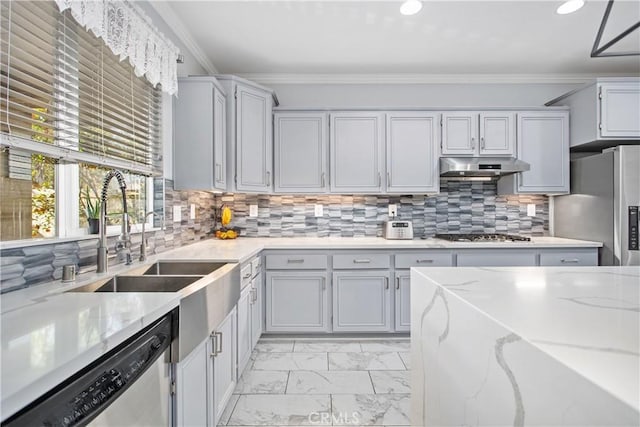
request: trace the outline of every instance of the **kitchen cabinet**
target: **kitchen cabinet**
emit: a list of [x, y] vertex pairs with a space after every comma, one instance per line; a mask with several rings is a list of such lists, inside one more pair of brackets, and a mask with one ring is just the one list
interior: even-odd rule
[[246, 286], [241, 292], [240, 298], [237, 304], [237, 373], [236, 378], [239, 379], [243, 372], [250, 358], [253, 349], [252, 338], [252, 325], [251, 321], [252, 309], [252, 296], [253, 298], [252, 286]]
[[327, 191], [328, 187], [328, 117], [327, 113], [281, 112], [274, 114], [274, 189], [276, 193], [300, 193], [304, 192], [323, 193]]
[[177, 423], [179, 426], [192, 427], [199, 427], [208, 425], [208, 417], [209, 403], [213, 398], [209, 380], [210, 375], [209, 346], [209, 339], [204, 341], [176, 366], [176, 411]]
[[515, 114], [511, 112], [496, 111], [482, 112], [456, 111], [458, 112], [446, 112], [442, 114], [442, 155], [453, 157], [459, 156], [466, 157], [486, 156], [491, 157], [516, 157], [516, 129]]
[[267, 314], [265, 327], [267, 332], [329, 332], [328, 277], [326, 271], [266, 271], [266, 306]]
[[597, 266], [599, 261], [598, 258], [598, 251], [594, 249], [577, 249], [566, 249], [558, 250], [550, 249], [540, 252], [539, 266]]
[[227, 186], [229, 192], [264, 193], [272, 193], [273, 136], [272, 131], [272, 111], [275, 98], [271, 90], [239, 77], [226, 75], [218, 75], [217, 77], [227, 93]]
[[386, 114], [386, 193], [416, 194], [433, 193], [439, 192], [438, 135], [438, 115], [434, 113], [395, 112]]
[[252, 282], [251, 290], [253, 294], [253, 297], [251, 305], [251, 337], [252, 349], [255, 347], [263, 332], [263, 287], [262, 282], [263, 278], [262, 273], [258, 273]]
[[406, 332], [410, 331], [411, 308], [410, 305], [410, 273], [408, 269], [403, 271], [396, 271], [395, 276], [395, 331], [400, 332]]
[[533, 111], [517, 113], [517, 144], [518, 158], [530, 165], [530, 170], [501, 178], [498, 182], [498, 194], [540, 193], [545, 194], [565, 194], [569, 192], [569, 167], [570, 163], [569, 152], [569, 114], [565, 111], [552, 111], [547, 112]]
[[390, 272], [386, 271], [379, 271], [364, 270], [360, 271], [342, 271], [333, 273], [333, 332], [387, 332], [391, 330], [391, 317]]
[[508, 266], [537, 266], [537, 252], [533, 250], [501, 250], [497, 249], [485, 250], [473, 250], [460, 251], [456, 253], [457, 267], [468, 267], [466, 266], [481, 267]]
[[620, 144], [621, 141], [640, 141], [640, 78], [635, 77], [609, 78], [596, 79], [577, 90], [572, 91], [557, 98], [545, 105], [566, 106], [570, 107], [571, 116], [570, 131], [570, 147], [577, 150], [588, 151], [600, 151], [604, 148]]
[[210, 420], [208, 425], [218, 425], [218, 422], [235, 388], [236, 382], [236, 309], [234, 308], [216, 329], [213, 334], [213, 339], [208, 341], [209, 345], [210, 367], [209, 371], [214, 372], [209, 377], [209, 388], [213, 397], [208, 399], [208, 405], [210, 405]]
[[180, 96], [174, 99], [174, 118], [173, 169], [174, 186], [176, 190], [226, 190], [226, 98], [222, 87], [214, 77], [179, 78], [179, 86]]
[[339, 112], [330, 115], [330, 186], [331, 192], [340, 194], [369, 193], [378, 194], [383, 191], [382, 179], [384, 164], [383, 160], [384, 152], [384, 114], [375, 112]]

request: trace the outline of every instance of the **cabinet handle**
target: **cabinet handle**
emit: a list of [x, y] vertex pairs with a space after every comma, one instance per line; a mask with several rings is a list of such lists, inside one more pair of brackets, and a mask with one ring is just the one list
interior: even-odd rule
[[210, 353], [210, 357], [216, 357], [218, 353], [217, 350], [217, 336], [215, 332], [213, 332], [210, 334], [210, 338], [212, 347], [212, 353]]
[[421, 263], [433, 263], [433, 260], [431, 259], [420, 259], [416, 260], [416, 263], [420, 264]]
[[579, 259], [561, 259], [561, 263], [578, 263], [579, 261]]
[[304, 259], [287, 259], [287, 263], [304, 263]]
[[400, 288], [400, 277], [396, 277], [396, 289], [399, 290]]
[[222, 337], [222, 332], [215, 332], [216, 337], [217, 336], [216, 340], [216, 344], [219, 344], [219, 346], [216, 351], [216, 355], [222, 353], [223, 351], [222, 341], [223, 335]]
[[251, 272], [248, 273], [243, 276], [243, 279], [246, 279], [251, 277]]
[[325, 290], [326, 288], [326, 280], [323, 276], [322, 281], [322, 290]]
[[325, 188], [325, 175], [324, 171], [321, 175], [321, 187], [324, 188]]
[[217, 182], [221, 182], [222, 178], [222, 173], [221, 164], [217, 164], [215, 165], [216, 171], [216, 176]]
[[484, 137], [481, 137], [480, 142], [480, 148], [483, 149], [485, 148], [485, 142]]
[[378, 176], [378, 187], [381, 187], [381, 174], [379, 171]]
[[271, 185], [271, 173], [270, 171], [266, 171], [266, 185], [269, 186]]
[[391, 177], [390, 172], [387, 172], [387, 186], [390, 187], [391, 185]]
[[472, 137], [471, 140], [471, 148], [475, 150], [476, 146], [475, 139], [475, 137]]
[[389, 278], [387, 277], [385, 277], [385, 289], [387, 289], [388, 291], [389, 287]]
[[354, 258], [353, 263], [358, 264], [369, 263], [372, 261], [369, 259], [355, 259]]

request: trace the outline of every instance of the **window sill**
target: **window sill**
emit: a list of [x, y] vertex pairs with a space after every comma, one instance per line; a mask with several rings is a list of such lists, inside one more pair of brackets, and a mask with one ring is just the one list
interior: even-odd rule
[[[60, 238], [42, 238], [19, 240], [0, 242], [0, 250], [21, 248], [28, 247], [59, 244], [68, 242], [81, 241], [95, 239], [99, 239], [101, 235], [97, 234], [98, 235], [82, 235]], [[149, 228], [145, 228], [145, 233], [159, 231], [162, 227], [151, 227]], [[120, 235], [120, 232], [111, 232], [107, 231], [107, 237], [115, 237]], [[141, 229], [139, 230], [132, 230], [129, 234], [134, 235], [141, 234]]]

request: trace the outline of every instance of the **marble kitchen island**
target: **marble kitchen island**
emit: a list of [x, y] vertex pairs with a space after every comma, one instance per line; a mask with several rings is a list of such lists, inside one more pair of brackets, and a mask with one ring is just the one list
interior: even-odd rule
[[411, 268], [411, 313], [412, 381], [411, 422], [416, 426], [489, 425], [493, 426], [604, 425], [640, 426], [640, 267], [557, 267], [459, 268]]

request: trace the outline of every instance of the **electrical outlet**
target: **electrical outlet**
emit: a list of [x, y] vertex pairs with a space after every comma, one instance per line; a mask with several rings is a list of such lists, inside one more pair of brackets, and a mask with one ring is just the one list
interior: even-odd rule
[[173, 222], [181, 222], [181, 206], [177, 205], [173, 206]]
[[321, 204], [316, 204], [314, 209], [314, 213], [315, 217], [322, 217], [323, 215], [323, 205]]
[[250, 205], [249, 208], [249, 217], [257, 217], [258, 215], [258, 205]]
[[535, 217], [536, 215], [536, 205], [534, 204], [527, 204], [527, 216], [531, 217]]
[[194, 220], [196, 217], [196, 208], [195, 204], [191, 204], [190, 207], [190, 219]]
[[395, 204], [389, 204], [388, 207], [388, 216], [391, 217], [396, 217], [397, 215], [397, 205]]

